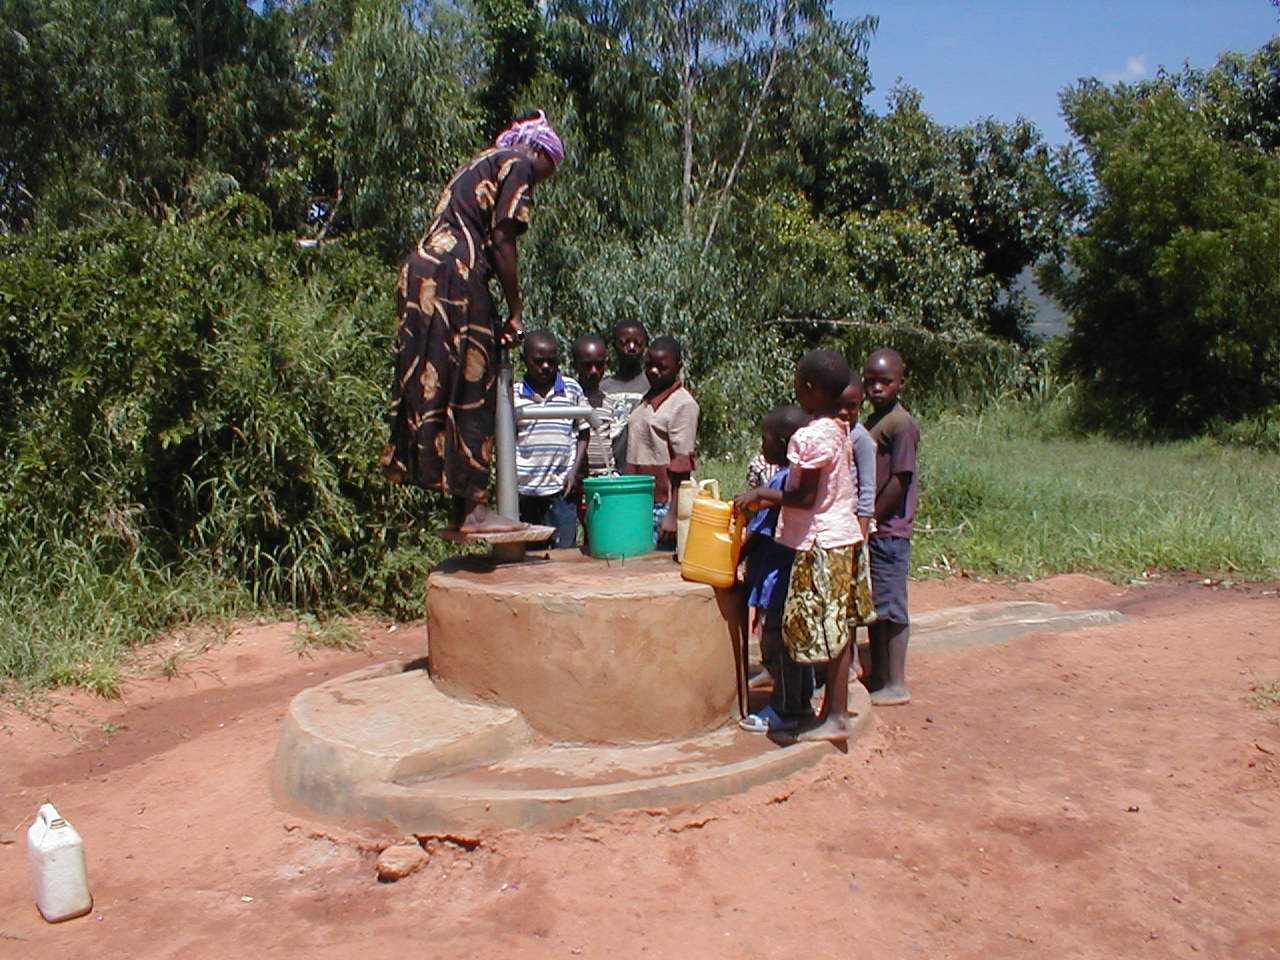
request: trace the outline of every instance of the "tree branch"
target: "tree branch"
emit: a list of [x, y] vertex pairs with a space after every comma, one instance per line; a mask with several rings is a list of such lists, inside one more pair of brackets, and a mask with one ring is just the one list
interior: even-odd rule
[[894, 321], [884, 322], [866, 321], [847, 318], [799, 317], [777, 317], [763, 321], [763, 325], [824, 325], [879, 330], [894, 329], [915, 333], [936, 341], [960, 345], [981, 341], [994, 342], [994, 339], [976, 330], [970, 336], [962, 336], [934, 331], [920, 325]]
[[764, 103], [770, 89], [776, 70], [778, 55], [779, 37], [784, 17], [792, 5], [792, 0], [785, 0], [776, 10], [770, 30], [771, 45], [768, 69], [754, 104], [734, 162], [717, 197], [702, 249], [703, 256], [707, 254], [717, 228], [719, 219], [737, 176]]

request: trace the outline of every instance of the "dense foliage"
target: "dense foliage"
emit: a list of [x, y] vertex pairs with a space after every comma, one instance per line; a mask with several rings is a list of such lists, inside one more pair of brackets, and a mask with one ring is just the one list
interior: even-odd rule
[[1248, 58], [1232, 55], [1208, 72], [1189, 70], [1141, 84], [1109, 87], [1087, 80], [1067, 91], [1062, 99], [1068, 116], [1090, 159], [1095, 185], [1088, 226], [1070, 245], [1070, 270], [1057, 273], [1055, 288], [1072, 310], [1074, 321], [1067, 358], [1072, 367], [1095, 383], [1094, 400], [1102, 419], [1141, 430], [1190, 435], [1217, 418], [1227, 421], [1280, 414], [1280, 40], [1274, 40]]
[[1190, 424], [1206, 415], [1189, 389], [1169, 407], [1154, 378], [1128, 379], [1110, 360], [1141, 337], [1151, 369], [1177, 370], [1180, 388], [1197, 382], [1166, 355], [1209, 343], [1210, 368], [1233, 386], [1231, 414], [1275, 402], [1275, 282], [1248, 268], [1275, 249], [1276, 51], [1132, 88], [1083, 84], [1066, 99], [1093, 174], [1023, 121], [940, 127], [911, 88], [896, 89], [884, 115], [866, 107], [876, 19], [834, 20], [824, 0], [688, 0], [675, 6], [619, 0], [128, 0], [0, 0], [0, 615], [0, 673], [111, 688], [111, 648], [186, 617], [278, 603], [313, 610], [370, 605], [404, 614], [421, 610], [421, 573], [436, 557], [434, 499], [379, 480], [396, 264], [427, 219], [443, 179], [522, 109], [545, 107], [569, 145], [569, 161], [539, 190], [533, 228], [520, 245], [528, 316], [566, 338], [632, 318], [687, 341], [687, 374], [703, 405], [703, 456], [738, 455], [754, 446], [758, 418], [789, 394], [794, 357], [820, 343], [859, 357], [877, 346], [898, 346], [910, 359], [913, 403], [927, 411], [1025, 391], [1043, 371], [1016, 279], [1030, 266], [1072, 254], [1058, 287], [1078, 316], [1070, 360], [1120, 398], [1156, 396], [1143, 416], [1170, 408]]
[[[151, 629], [193, 609], [213, 611], [283, 603], [302, 610], [372, 604], [407, 614], [420, 609], [423, 574], [442, 551], [428, 532], [442, 521], [423, 492], [385, 484], [375, 468], [381, 442], [390, 297], [381, 264], [339, 248], [300, 249], [292, 240], [260, 229], [267, 211], [241, 194], [199, 217], [159, 227], [139, 216], [74, 230], [0, 238], [0, 287], [8, 316], [0, 365], [0, 671], [79, 679], [96, 657], [64, 665], [61, 645], [93, 632], [92, 644], [114, 644], [123, 610]], [[25, 621], [17, 614], [56, 585], [57, 607]]]

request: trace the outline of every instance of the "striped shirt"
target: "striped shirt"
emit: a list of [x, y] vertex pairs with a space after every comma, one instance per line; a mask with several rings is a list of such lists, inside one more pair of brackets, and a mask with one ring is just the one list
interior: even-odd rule
[[761, 452], [748, 462], [746, 476], [746, 482], [748, 490], [767, 485], [777, 474], [782, 468], [767, 461]]
[[615, 461], [612, 443], [613, 429], [613, 411], [609, 402], [611, 398], [601, 392], [597, 392], [596, 396], [588, 396], [587, 400], [596, 410], [601, 420], [600, 428], [590, 426], [585, 465], [585, 475], [591, 477], [616, 475], [618, 471]]
[[539, 395], [523, 379], [513, 386], [513, 401], [517, 413], [516, 428], [516, 469], [519, 494], [529, 496], [547, 496], [561, 493], [574, 462], [579, 433], [587, 427], [587, 421], [569, 417], [558, 419], [519, 420], [518, 411], [525, 408], [578, 407], [586, 405], [583, 390], [574, 379], [557, 374], [555, 382], [546, 396]]

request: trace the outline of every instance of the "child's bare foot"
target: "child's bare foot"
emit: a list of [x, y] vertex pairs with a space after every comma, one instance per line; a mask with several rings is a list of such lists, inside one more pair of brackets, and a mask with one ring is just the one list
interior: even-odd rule
[[490, 510], [485, 503], [475, 503], [470, 511], [459, 525], [459, 532], [470, 534], [509, 532], [525, 529], [528, 525], [520, 521], [509, 518]]
[[843, 741], [849, 738], [851, 731], [850, 716], [846, 713], [832, 715], [820, 720], [817, 726], [800, 731], [796, 736], [797, 741]]
[[873, 705], [880, 706], [903, 705], [909, 703], [911, 698], [908, 688], [904, 685], [891, 686], [887, 685], [882, 687], [871, 689], [871, 701]]

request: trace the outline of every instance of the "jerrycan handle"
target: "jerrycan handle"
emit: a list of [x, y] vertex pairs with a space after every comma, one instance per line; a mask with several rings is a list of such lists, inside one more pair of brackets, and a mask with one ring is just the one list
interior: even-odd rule
[[719, 499], [719, 483], [717, 478], [709, 478], [697, 482], [697, 496], [707, 496], [715, 499]]
[[744, 531], [748, 521], [748, 517], [745, 511], [738, 510], [735, 505], [731, 512], [732, 538], [732, 561], [735, 572], [735, 576], [740, 555]]

